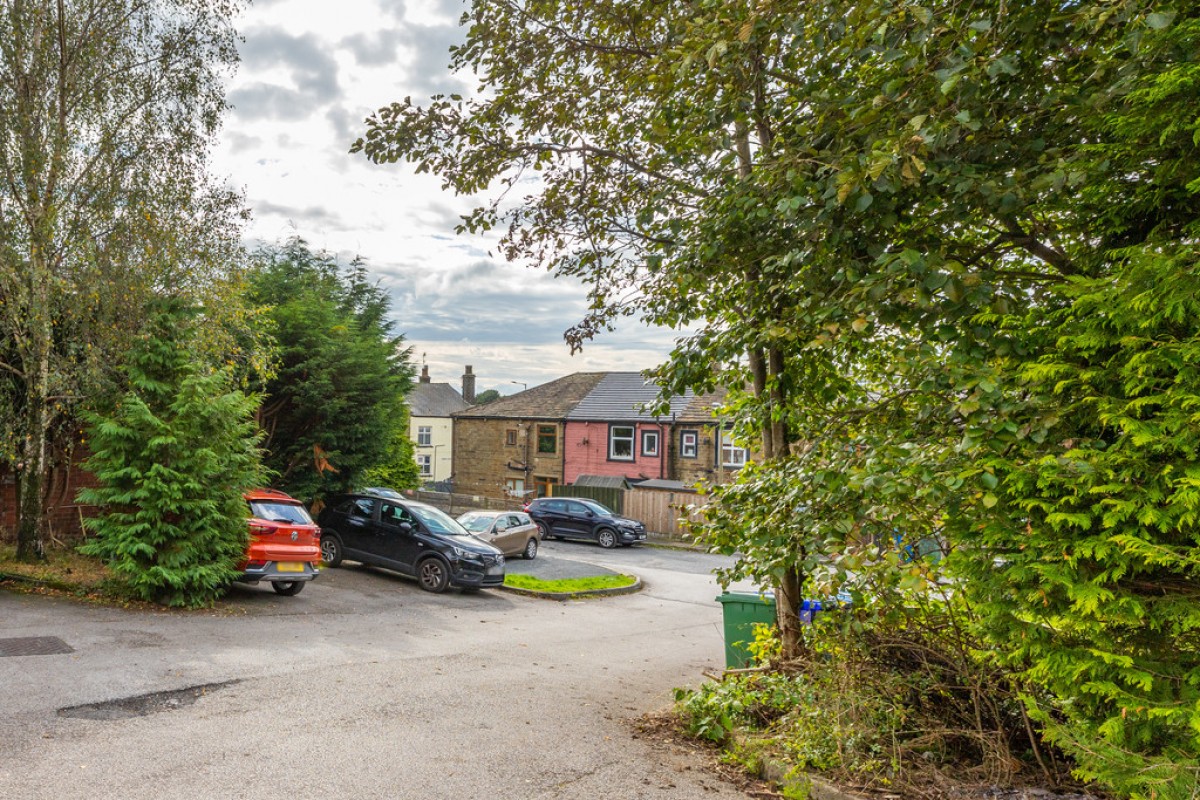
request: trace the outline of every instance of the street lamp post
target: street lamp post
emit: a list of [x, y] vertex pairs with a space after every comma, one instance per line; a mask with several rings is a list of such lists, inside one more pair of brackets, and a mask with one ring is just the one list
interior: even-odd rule
[[513, 380], [509, 381], [511, 383], [523, 386], [523, 390], [527, 390], [527, 383]]

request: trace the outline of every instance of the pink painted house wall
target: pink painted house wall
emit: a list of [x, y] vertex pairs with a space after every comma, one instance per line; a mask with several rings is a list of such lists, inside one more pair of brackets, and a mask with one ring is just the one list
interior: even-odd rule
[[[593, 421], [569, 421], [565, 424], [564, 443], [564, 483], [572, 484], [582, 475], [620, 476], [636, 480], [656, 478], [669, 478], [666, 459], [671, 435], [671, 425], [650, 423], [627, 423], [635, 428], [634, 461], [618, 461], [608, 460], [610, 423]], [[642, 432], [648, 430], [659, 432], [658, 456], [646, 456], [642, 454]]]

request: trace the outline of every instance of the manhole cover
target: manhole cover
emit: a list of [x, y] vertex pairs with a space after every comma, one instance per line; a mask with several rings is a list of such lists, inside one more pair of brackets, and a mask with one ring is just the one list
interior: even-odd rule
[[15, 638], [0, 638], [0, 657], [44, 655], [64, 654], [74, 652], [73, 648], [57, 637], [19, 637]]
[[191, 705], [204, 695], [239, 682], [237, 679], [223, 682], [200, 685], [176, 690], [165, 691], [58, 709], [57, 714], [62, 717], [95, 720], [118, 720], [138, 717]]

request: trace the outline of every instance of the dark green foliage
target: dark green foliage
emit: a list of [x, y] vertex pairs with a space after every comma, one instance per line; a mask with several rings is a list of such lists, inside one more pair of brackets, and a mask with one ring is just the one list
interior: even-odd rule
[[206, 369], [189, 346], [191, 334], [186, 312], [177, 302], [168, 301], [149, 311], [149, 317], [124, 369], [129, 388], [108, 411], [88, 414], [88, 446], [91, 452], [85, 466], [100, 481], [100, 487], [81, 491], [80, 502], [99, 506], [99, 515], [84, 521], [95, 537], [82, 546], [80, 551], [109, 560], [113, 573], [142, 598], [175, 606], [195, 606], [211, 603], [238, 574], [236, 567], [245, 554], [248, 538], [244, 491], [262, 482], [253, 415], [257, 400], [234, 389], [228, 373]]
[[478, 394], [475, 399], [475, 404], [480, 405], [489, 403], [500, 398], [501, 396], [498, 390], [492, 389], [488, 389]]
[[[537, 4], [475, 3], [457, 64], [489, 76], [487, 95], [381, 108], [358, 147], [378, 162], [408, 160], [465, 194], [514, 183], [536, 169], [543, 190], [516, 204], [500, 192], [466, 221], [471, 230], [506, 224], [505, 253], [586, 281], [594, 304], [571, 338], [577, 342], [635, 308], [651, 321], [695, 329], [658, 375], [667, 392], [722, 383], [738, 389], [724, 415], [742, 437], [768, 456], [717, 495], [702, 531], [715, 548], [746, 557], [730, 574], [778, 586], [802, 574], [808, 595], [850, 591], [864, 638], [914, 631], [967, 682], [1007, 747], [1027, 725], [1010, 700], [1019, 691], [1040, 730], [1076, 759], [1077, 772], [1129, 797], [1193, 798], [1200, 781], [1200, 544], [1196, 528], [1200, 320], [1200, 15], [1194, 4], [1124, 0], [1069, 3], [955, 2], [623, 3], [604, 0], [559, 0]], [[1049, 773], [1050, 751], [1032, 738], [1026, 755]], [[795, 656], [798, 631], [783, 632], [784, 655]], [[943, 554], [941, 561], [911, 558], [916, 547]]]
[[262, 389], [265, 398], [259, 416], [265, 435], [266, 463], [278, 476], [278, 485], [297, 497], [308, 498], [364, 485], [370, 470], [396, 489], [416, 486], [417, 470], [407, 438], [407, 411], [404, 399], [413, 379], [409, 349], [403, 347], [403, 337], [393, 333], [394, 323], [388, 319], [388, 293], [370, 281], [364, 263], [356, 260], [343, 272], [331, 254], [312, 252], [302, 240], [293, 238], [282, 245], [261, 250], [250, 278], [252, 300], [269, 307], [279, 348], [276, 374]]

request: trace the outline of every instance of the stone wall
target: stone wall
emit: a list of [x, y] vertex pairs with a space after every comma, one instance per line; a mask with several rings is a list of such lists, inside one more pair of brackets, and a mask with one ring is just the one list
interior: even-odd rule
[[[558, 483], [563, 483], [563, 424], [553, 420], [526, 420], [455, 417], [453, 434], [454, 490], [456, 494], [502, 499], [510, 496], [510, 481], [521, 481], [526, 497], [533, 497], [537, 478], [549, 478]], [[554, 425], [556, 430], [556, 453], [537, 453], [537, 425]]]

